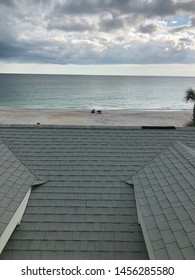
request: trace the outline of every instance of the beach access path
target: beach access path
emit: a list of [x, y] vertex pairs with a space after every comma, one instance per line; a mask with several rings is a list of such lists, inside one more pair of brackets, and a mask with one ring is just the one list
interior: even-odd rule
[[92, 114], [90, 110], [81, 110], [53, 109], [47, 108], [38, 109], [10, 107], [0, 107], [0, 124], [36, 124], [38, 123], [46, 125], [48, 124], [57, 125], [76, 125], [99, 126], [166, 126], [171, 126], [182, 127], [188, 121], [192, 118], [192, 110], [172, 111], [141, 111], [125, 109], [107, 110], [102, 110], [102, 114]]

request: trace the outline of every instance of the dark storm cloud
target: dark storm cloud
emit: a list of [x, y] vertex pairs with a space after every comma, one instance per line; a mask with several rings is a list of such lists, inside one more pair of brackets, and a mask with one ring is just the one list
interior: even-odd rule
[[30, 49], [30, 45], [27, 43], [25, 44], [20, 42], [16, 40], [11, 40], [10, 38], [10, 41], [8, 41], [0, 40], [0, 58], [4, 60], [6, 59], [7, 60], [25, 61], [27, 59], [31, 61]]
[[182, 26], [171, 28], [169, 32], [172, 33], [182, 32], [187, 30], [190, 29], [190, 26], [189, 26], [185, 25], [187, 26]]
[[116, 14], [112, 13], [113, 14], [108, 13], [106, 14], [104, 13], [100, 18], [100, 20], [99, 29], [105, 32], [108, 32], [113, 30], [122, 29], [124, 27], [125, 23], [126, 20], [118, 17]]
[[[0, 41], [0, 59], [4, 61], [11, 61], [28, 62], [47, 63], [66, 64], [71, 63], [73, 62], [74, 52], [70, 47], [67, 47], [65, 52], [64, 50], [64, 46], [59, 46], [61, 45], [56, 46], [56, 44], [49, 42], [43, 41], [35, 42], [21, 42], [15, 41], [5, 42], [1, 40]], [[62, 52], [63, 50], [63, 57], [62, 57], [58, 54]]]
[[195, 11], [195, 2], [193, 1], [185, 2], [187, 1], [181, 2], [177, 2], [173, 0], [152, 0], [154, 1], [140, 0], [135, 1], [133, 0], [81, 0], [68, 0], [66, 1], [57, 3], [54, 12], [59, 13], [76, 14], [80, 14], [91, 15], [106, 12], [116, 11], [120, 14], [128, 14], [134, 13], [141, 14], [147, 16], [162, 16], [173, 15], [179, 10], [187, 11], [188, 12]]
[[23, 51], [24, 49], [23, 50], [23, 45], [22, 45], [15, 43], [14, 44], [10, 42], [6, 42], [2, 40], [0, 40], [0, 58], [3, 59], [10, 59], [15, 58], [17, 59]]
[[0, 0], [0, 5], [11, 6], [15, 6], [15, 1], [13, 0]]
[[179, 11], [179, 9], [180, 9], [186, 12], [191, 12], [189, 13], [194, 12], [195, 12], [195, 1], [185, 1], [183, 2], [178, 2], [178, 4], [176, 5]]
[[74, 0], [70, 1], [58, 2], [55, 6], [54, 13], [57, 14], [79, 14], [79, 15], [84, 14], [96, 14], [100, 12], [102, 12], [102, 8], [100, 4], [101, 0], [99, 2], [95, 0], [81, 0], [83, 1], [77, 0]]
[[192, 17], [191, 20], [191, 25], [194, 26], [195, 26], [195, 17]]
[[156, 25], [152, 24], [147, 24], [145, 25], [140, 25], [138, 29], [138, 31], [143, 32], [141, 33], [151, 34], [157, 30], [157, 29]]
[[72, 32], [78, 32], [89, 31], [94, 29], [94, 24], [93, 24], [85, 19], [73, 19], [75, 18], [69, 19], [71, 18], [68, 17], [64, 18], [62, 23], [58, 22], [60, 21], [55, 21], [47, 25], [47, 30], [61, 30], [67, 32], [71, 31]]

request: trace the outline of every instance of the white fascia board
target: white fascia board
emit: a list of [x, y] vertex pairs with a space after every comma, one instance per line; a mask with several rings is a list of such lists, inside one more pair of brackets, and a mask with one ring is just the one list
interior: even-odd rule
[[154, 250], [149, 236], [148, 233], [144, 220], [144, 218], [140, 209], [137, 197], [136, 198], [136, 193], [135, 191], [135, 196], [137, 212], [138, 216], [138, 223], [140, 224], [142, 231], [145, 242], [149, 257], [150, 260], [156, 260], [156, 258]]
[[5, 246], [13, 232], [16, 226], [20, 224], [21, 220], [27, 205], [31, 192], [31, 187], [20, 204], [18, 208], [8, 224], [4, 231], [0, 237], [0, 255], [3, 250]]

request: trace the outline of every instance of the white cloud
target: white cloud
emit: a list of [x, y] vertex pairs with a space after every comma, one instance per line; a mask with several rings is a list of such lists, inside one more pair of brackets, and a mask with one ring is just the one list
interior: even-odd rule
[[[153, 0], [150, 1], [144, 0], [135, 1], [131, 0], [84, 0], [80, 1], [72, 0], [63, 0], [59, 1], [49, 0], [13, 0], [5, 1], [0, 0], [0, 24], [2, 28], [0, 30], [0, 60], [4, 61], [48, 63], [59, 64], [127, 64], [131, 63], [136, 64], [158, 63], [162, 64], [167, 63], [187, 63], [185, 64], [195, 63], [195, 33], [194, 29], [195, 21], [195, 1]], [[178, 12], [182, 15], [187, 14], [190, 20], [188, 25], [174, 26], [169, 26], [166, 21], [167, 17], [176, 22]]]

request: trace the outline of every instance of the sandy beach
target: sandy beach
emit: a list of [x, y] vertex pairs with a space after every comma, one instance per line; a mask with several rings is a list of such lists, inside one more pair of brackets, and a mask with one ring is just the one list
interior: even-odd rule
[[145, 125], [164, 126], [171, 126], [182, 127], [187, 121], [191, 119], [192, 115], [192, 110], [174, 111], [137, 111], [125, 109], [123, 110], [106, 110], [99, 114], [96, 113], [94, 114], [87, 110], [78, 110], [56, 109], [30, 109], [22, 108], [0, 107], [0, 124], [35, 124], [39, 123], [42, 124], [65, 125], [76, 125], [99, 126], [141, 126]]

